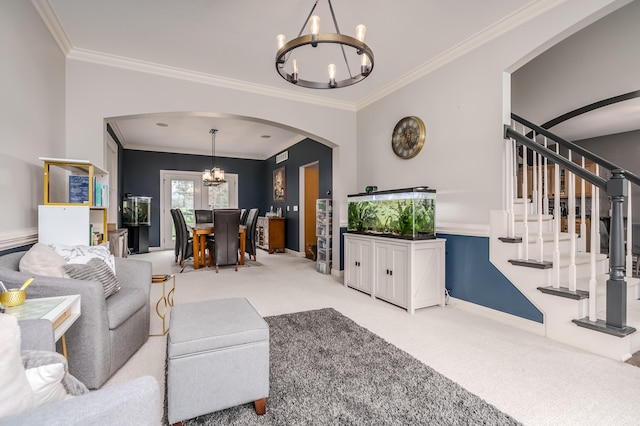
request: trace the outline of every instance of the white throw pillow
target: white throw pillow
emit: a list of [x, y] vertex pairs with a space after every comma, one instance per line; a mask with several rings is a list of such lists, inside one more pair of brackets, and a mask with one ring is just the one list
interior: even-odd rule
[[20, 352], [21, 346], [20, 330], [15, 317], [5, 314], [0, 314], [0, 418], [8, 417], [19, 414], [30, 409], [34, 406], [34, 396], [26, 376], [25, 370], [22, 365]]
[[111, 269], [115, 275], [116, 274], [115, 265], [115, 258], [110, 252], [107, 243], [94, 246], [84, 246], [80, 245], [76, 246], [72, 246], [57, 244], [50, 244], [50, 247], [64, 259], [66, 263], [81, 264], [87, 264], [91, 259], [96, 258], [102, 259]]
[[35, 243], [30, 249], [21, 259], [19, 265], [19, 270], [22, 272], [37, 275], [56, 277], [66, 277], [60, 266], [67, 264], [66, 263], [65, 259], [57, 253], [52, 248], [45, 244], [39, 243]]
[[34, 408], [64, 400], [70, 397], [67, 393], [62, 383], [62, 380], [66, 372], [63, 364], [59, 363], [55, 363], [26, 369], [26, 375], [29, 383], [34, 394]]

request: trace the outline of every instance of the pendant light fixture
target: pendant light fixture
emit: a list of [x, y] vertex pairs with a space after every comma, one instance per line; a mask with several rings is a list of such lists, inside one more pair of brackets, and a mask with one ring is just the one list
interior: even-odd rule
[[208, 169], [203, 172], [202, 182], [204, 186], [216, 186], [226, 182], [223, 170], [215, 167], [215, 139], [218, 129], [212, 129], [208, 132], [212, 134], [212, 167], [209, 171]]
[[[276, 54], [275, 62], [276, 70], [284, 79], [293, 84], [307, 88], [326, 89], [345, 87], [361, 81], [369, 75], [373, 69], [374, 61], [373, 52], [364, 42], [366, 28], [363, 24], [356, 27], [356, 38], [347, 36], [340, 33], [331, 2], [331, 0], [327, 0], [335, 28], [336, 33], [320, 33], [320, 18], [313, 14], [319, 0], [316, 0], [297, 37], [287, 43], [284, 34], [279, 34], [276, 38], [278, 50]], [[341, 80], [336, 80], [337, 68], [335, 63], [319, 65], [300, 63], [295, 57], [295, 50], [307, 45], [314, 47], [324, 43], [338, 45], [342, 51], [348, 77]], [[317, 66], [324, 67], [328, 70], [328, 77], [326, 81], [319, 81], [307, 80], [299, 77], [305, 73], [299, 71], [305, 68], [310, 69]], [[359, 56], [360, 74], [353, 75], [350, 68], [345, 46], [352, 57], [354, 53]], [[301, 35], [308, 22], [311, 34]], [[290, 62], [290, 66], [286, 65]]]

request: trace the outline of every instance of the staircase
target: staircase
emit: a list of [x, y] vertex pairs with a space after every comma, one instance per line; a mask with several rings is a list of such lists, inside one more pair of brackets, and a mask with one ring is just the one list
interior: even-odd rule
[[[546, 337], [610, 358], [623, 361], [640, 349], [640, 294], [640, 279], [632, 277], [631, 226], [624, 232], [624, 216], [631, 217], [630, 186], [640, 184], [640, 179], [601, 158], [514, 115], [512, 125], [505, 127], [507, 176], [505, 203], [507, 210], [491, 212], [490, 261], [544, 314], [544, 333]], [[611, 238], [608, 252], [601, 252], [601, 240], [606, 243], [608, 235], [600, 235], [600, 191], [605, 191], [611, 201]], [[609, 180], [599, 177], [609, 171], [614, 175]]]

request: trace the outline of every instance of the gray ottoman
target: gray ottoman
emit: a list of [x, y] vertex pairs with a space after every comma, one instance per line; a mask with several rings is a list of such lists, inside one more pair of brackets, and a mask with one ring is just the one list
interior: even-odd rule
[[168, 341], [167, 402], [168, 422], [172, 424], [198, 416], [253, 401], [258, 415], [266, 412], [266, 399], [269, 394], [269, 332], [267, 324], [246, 299], [242, 298], [231, 299], [213, 300], [177, 305], [172, 308]]

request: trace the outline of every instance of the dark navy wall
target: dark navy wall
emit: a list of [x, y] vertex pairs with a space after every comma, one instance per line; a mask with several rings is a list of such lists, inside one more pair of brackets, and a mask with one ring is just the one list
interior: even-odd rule
[[[286, 219], [285, 237], [287, 249], [299, 251], [299, 211], [293, 211], [293, 206], [300, 206], [299, 193], [299, 167], [317, 161], [319, 165], [319, 197], [324, 198], [332, 198], [332, 148], [307, 138], [300, 142], [288, 148], [288, 160], [278, 164], [275, 163], [275, 156], [266, 160], [266, 169], [267, 177], [264, 183], [264, 192], [267, 196], [263, 209], [261, 209], [262, 215], [273, 206], [274, 212], [280, 206]], [[286, 166], [286, 193], [285, 202], [273, 202], [273, 171], [283, 166]], [[286, 210], [289, 205], [289, 211]]]
[[489, 261], [489, 238], [444, 234], [437, 234], [437, 236], [446, 239], [446, 287], [452, 297], [541, 323], [543, 322], [543, 314]]
[[[275, 165], [275, 156], [265, 160], [254, 160], [220, 157], [216, 157], [216, 166], [222, 168], [226, 173], [238, 174], [238, 207], [243, 208], [259, 207], [261, 216], [273, 205], [274, 211], [281, 206], [286, 219], [286, 247], [297, 251], [299, 246], [298, 229], [298, 212], [293, 212], [293, 205], [299, 205], [299, 166], [319, 161], [319, 193], [321, 197], [329, 197], [332, 190], [332, 149], [310, 139], [306, 139], [288, 148], [290, 158], [282, 163]], [[212, 165], [210, 156], [130, 150], [124, 149], [120, 152], [120, 169], [121, 195], [129, 194], [152, 197], [151, 214], [151, 225], [149, 235], [149, 246], [154, 247], [160, 246], [160, 170], [194, 171], [201, 172]], [[286, 165], [286, 200], [282, 203], [273, 203], [273, 170]], [[285, 211], [288, 204], [290, 211]], [[122, 200], [118, 200], [121, 207]]]
[[[129, 193], [136, 195], [152, 197], [151, 214], [151, 225], [149, 235], [149, 245], [153, 247], [160, 246], [160, 193], [161, 189], [160, 176], [160, 170], [195, 171], [202, 172], [207, 168], [211, 168], [212, 160], [210, 156], [129, 150], [125, 149], [121, 158], [122, 176], [122, 195]], [[265, 161], [220, 157], [216, 157], [216, 167], [220, 167], [227, 173], [238, 174], [238, 207], [245, 208], [264, 206], [266, 196], [263, 190], [263, 182], [265, 178]]]

